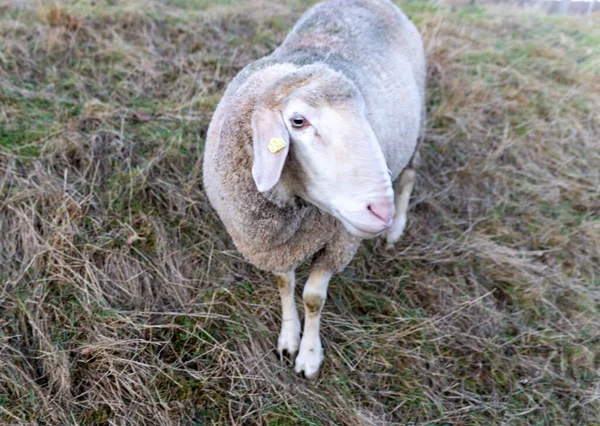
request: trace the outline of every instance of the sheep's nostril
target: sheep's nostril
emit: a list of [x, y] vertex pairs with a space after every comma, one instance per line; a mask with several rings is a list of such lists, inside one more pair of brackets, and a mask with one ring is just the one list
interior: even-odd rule
[[393, 204], [387, 203], [374, 203], [367, 206], [367, 208], [371, 213], [382, 221], [386, 226], [390, 226], [393, 218], [394, 212], [394, 208]]

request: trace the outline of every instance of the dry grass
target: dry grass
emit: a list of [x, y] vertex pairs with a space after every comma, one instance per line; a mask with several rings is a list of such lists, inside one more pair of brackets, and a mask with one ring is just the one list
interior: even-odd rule
[[424, 33], [430, 65], [428, 136], [407, 235], [392, 255], [375, 242], [367, 242], [349, 268], [332, 282], [324, 317], [325, 366], [317, 386], [298, 378], [274, 353], [280, 317], [277, 289], [271, 277], [243, 263], [201, 191], [199, 161], [210, 116], [226, 84], [243, 65], [273, 50], [308, 3], [301, 1], [232, 4], [205, 0], [135, 1], [115, 0], [0, 3], [0, 417], [2, 424], [80, 425], [336, 424], [593, 425], [600, 419], [600, 22], [472, 9], [438, 10], [413, 2], [405, 7]]

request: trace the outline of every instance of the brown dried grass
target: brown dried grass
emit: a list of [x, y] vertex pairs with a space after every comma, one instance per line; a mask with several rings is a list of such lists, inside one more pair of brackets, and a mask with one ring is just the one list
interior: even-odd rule
[[209, 1], [131, 2], [109, 0], [96, 2], [16, 3], [0, 5], [0, 399], [0, 417], [4, 424], [174, 425], [179, 424], [486, 424], [595, 424], [599, 418], [600, 280], [600, 90], [597, 22], [473, 9], [443, 10], [412, 3], [406, 7], [423, 32], [429, 57], [429, 123], [409, 229], [395, 253], [385, 252], [378, 242], [367, 242], [349, 268], [332, 282], [323, 322], [326, 362], [316, 387], [295, 376], [274, 352], [280, 317], [277, 290], [272, 278], [242, 261], [208, 203], [201, 187], [199, 161], [207, 124], [224, 87], [243, 65], [275, 48], [307, 3], [248, 2], [210, 7]]

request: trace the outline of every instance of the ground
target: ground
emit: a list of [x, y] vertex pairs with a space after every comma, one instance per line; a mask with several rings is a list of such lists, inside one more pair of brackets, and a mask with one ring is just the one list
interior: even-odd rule
[[[428, 126], [407, 231], [395, 250], [388, 252], [381, 241], [367, 241], [349, 267], [333, 279], [323, 316], [324, 368], [317, 384], [300, 379], [276, 353], [280, 314], [276, 280], [243, 261], [206, 199], [201, 184], [201, 157], [209, 119], [228, 82], [245, 64], [274, 50], [309, 3], [302, 0], [221, 1], [211, 0], [64, 0], [55, 2], [23, 1], [0, 2], [0, 423], [8, 425], [208, 425], [212, 424], [331, 425], [427, 424], [432, 425], [593, 425], [600, 419], [600, 28], [598, 17], [554, 17], [517, 10], [436, 7], [416, 1], [401, 5], [423, 33], [428, 59]], [[299, 271], [298, 302], [306, 270]]]

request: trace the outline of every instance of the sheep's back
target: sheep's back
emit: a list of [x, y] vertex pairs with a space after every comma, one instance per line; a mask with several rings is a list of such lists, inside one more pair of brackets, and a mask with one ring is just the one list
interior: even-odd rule
[[415, 26], [397, 7], [387, 0], [332, 0], [311, 8], [298, 22], [283, 43], [271, 56], [277, 62], [291, 62], [301, 65], [322, 62], [343, 73], [354, 82], [361, 93], [365, 102], [367, 117], [379, 141], [388, 165], [395, 178], [409, 162], [416, 148], [423, 115], [425, 76], [425, 62], [421, 38]]

